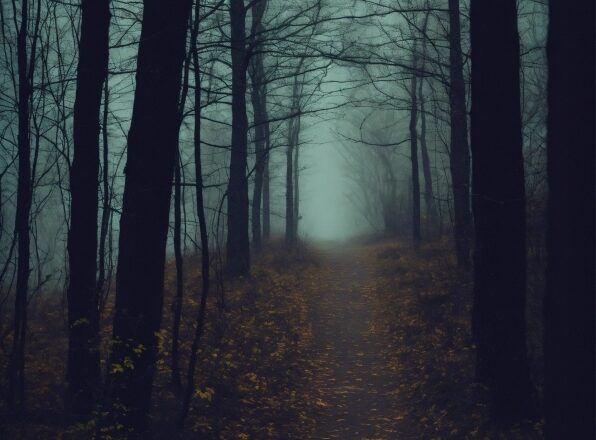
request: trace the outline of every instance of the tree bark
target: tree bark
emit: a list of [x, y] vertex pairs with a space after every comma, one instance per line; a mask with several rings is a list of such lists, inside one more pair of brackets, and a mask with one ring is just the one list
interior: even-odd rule
[[197, 315], [195, 332], [191, 349], [187, 377], [187, 387], [185, 391], [180, 420], [180, 425], [183, 425], [189, 412], [191, 399], [194, 392], [195, 382], [194, 378], [199, 344], [203, 333], [207, 301], [210, 285], [210, 263], [209, 246], [207, 226], [204, 206], [202, 165], [201, 156], [201, 112], [200, 103], [201, 99], [198, 50], [196, 40], [198, 34], [199, 24], [200, 2], [197, 2], [195, 8], [194, 37], [190, 40], [195, 74], [195, 128], [194, 135], [196, 190], [197, 213], [199, 221], [201, 244], [201, 266], [202, 284], [199, 309]]
[[595, 386], [594, 371], [595, 329], [594, 325], [595, 257], [594, 175], [595, 151], [594, 123], [595, 119], [594, 98], [594, 2], [587, 0], [571, 4], [558, 0], [550, 0], [549, 33], [547, 46], [549, 75], [548, 90], [548, 181], [549, 185], [546, 288], [545, 307], [545, 435], [548, 440], [563, 439], [591, 439], [596, 437], [594, 421], [595, 408], [594, 393]]
[[262, 206], [263, 237], [263, 241], [267, 242], [270, 238], [270, 181], [269, 162], [271, 150], [270, 135], [269, 130], [267, 127], [266, 136], [266, 156], [263, 174], [263, 189], [262, 191], [263, 195]]
[[294, 189], [293, 174], [294, 170], [293, 163], [294, 154], [293, 151], [294, 147], [293, 142], [293, 118], [290, 121], [288, 144], [286, 152], [286, 209], [285, 239], [286, 243], [291, 245], [295, 242], [294, 213]]
[[246, 12], [244, 0], [230, 0], [232, 72], [232, 146], [230, 168], [230, 177], [228, 186], [227, 241], [227, 270], [232, 276], [247, 275], [250, 271], [249, 216], [248, 183], [246, 170], [247, 166], [247, 142], [248, 124], [246, 110], [246, 85], [247, 55], [245, 37], [245, 20]]
[[262, 249], [261, 209], [265, 163], [267, 159], [266, 142], [266, 135], [268, 122], [264, 65], [264, 56], [262, 52], [264, 27], [262, 21], [267, 4], [267, 0], [261, 0], [252, 7], [252, 28], [251, 32], [253, 41], [252, 48], [251, 83], [252, 81], [251, 96], [254, 117], [255, 135], [255, 175], [252, 204], [252, 232], [253, 244], [256, 250]]
[[427, 227], [428, 233], [436, 227], [437, 219], [437, 212], [434, 197], [433, 188], [431, 167], [427, 143], [427, 131], [425, 105], [425, 99], [423, 93], [424, 78], [420, 78], [419, 93], [420, 117], [421, 121], [420, 128], [420, 143], [424, 184], [424, 195], [427, 220]]
[[[417, 73], [412, 72], [410, 92], [411, 102], [409, 127], [410, 139], [410, 144], [412, 188], [412, 234], [414, 246], [418, 247], [421, 241], [420, 218], [420, 194], [419, 171], [418, 159], [417, 132], [417, 92]], [[413, 68], [416, 69], [415, 61]]]
[[519, 420], [532, 414], [534, 391], [530, 380], [526, 349], [525, 305], [526, 289], [526, 244], [525, 198], [520, 101], [519, 60], [516, 2], [512, 0], [504, 2], [473, 0], [471, 4], [472, 78], [472, 120], [473, 206], [475, 223], [474, 284], [473, 323], [477, 349], [477, 379], [489, 386], [493, 398], [495, 414], [498, 419], [509, 421]]
[[470, 155], [469, 151], [465, 89], [461, 44], [460, 15], [459, 0], [449, 0], [450, 37], [450, 86], [449, 90], [451, 138], [450, 159], [450, 165], [454, 206], [454, 235], [458, 265], [463, 267], [470, 265], [470, 238], [472, 234], [472, 220], [470, 208], [470, 194], [469, 190], [470, 170]]
[[111, 383], [110, 395], [113, 409], [129, 438], [144, 438], [147, 434], [147, 417], [151, 404], [151, 394], [158, 332], [161, 324], [165, 257], [173, 172], [178, 141], [179, 117], [178, 111], [182, 64], [184, 60], [187, 25], [192, 2], [188, 0], [178, 0], [167, 4], [158, 0], [145, 0], [137, 65], [136, 86], [131, 125], [128, 140], [128, 156], [125, 172], [126, 176], [120, 230], [120, 241], [117, 276], [117, 289], [113, 336], [113, 350], [109, 366]]
[[182, 205], [181, 192], [182, 187], [181, 174], [181, 168], [179, 154], [177, 150], [176, 159], [176, 163], [174, 166], [174, 228], [173, 235], [174, 249], [176, 269], [176, 293], [174, 301], [172, 305], [173, 318], [172, 339], [172, 353], [171, 376], [172, 384], [176, 387], [180, 387], [181, 383], [180, 377], [179, 358], [179, 339], [182, 310], [182, 306], [184, 295], [184, 265], [181, 240], [182, 228], [181, 203]]
[[298, 238], [299, 223], [300, 217], [299, 210], [300, 206], [299, 197], [300, 197], [299, 176], [300, 171], [299, 168], [299, 153], [300, 151], [299, 138], [301, 118], [299, 115], [297, 118], [297, 129], [294, 150], [294, 162], [293, 160], [294, 171], [293, 175], [294, 179], [294, 205], [293, 212], [294, 220], [293, 224], [294, 230], [293, 235], [296, 241]]
[[71, 220], [68, 241], [70, 282], [67, 290], [69, 343], [67, 372], [68, 392], [68, 402], [72, 413], [79, 416], [88, 416], [93, 409], [100, 380], [99, 324], [99, 300], [96, 275], [97, 267], [98, 235], [99, 144], [102, 92], [108, 69], [110, 4], [108, 0], [85, 0], [82, 5], [82, 21], [73, 127], [74, 158], [70, 172]]
[[98, 263], [97, 291], [100, 307], [100, 315], [103, 308], [106, 295], [103, 294], [106, 277], [106, 260], [106, 240], [108, 240], [108, 234], [111, 217], [111, 192], [109, 182], [109, 153], [108, 130], [109, 92], [108, 79], [107, 74], [104, 83], [104, 97], [102, 121], [102, 133], [103, 149], [102, 153], [103, 157], [102, 170], [103, 200], [99, 240]]
[[21, 22], [18, 30], [17, 41], [18, 87], [18, 128], [17, 143], [18, 157], [17, 202], [15, 220], [15, 234], [17, 238], [17, 275], [15, 295], [14, 324], [13, 342], [10, 354], [8, 368], [8, 387], [7, 402], [9, 410], [15, 409], [22, 412], [25, 408], [25, 349], [27, 322], [28, 285], [30, 268], [30, 231], [29, 224], [32, 194], [30, 140], [30, 97], [32, 92], [31, 81], [34, 66], [32, 57], [29, 65], [27, 46], [29, 14], [29, 2], [25, 0], [21, 4]]

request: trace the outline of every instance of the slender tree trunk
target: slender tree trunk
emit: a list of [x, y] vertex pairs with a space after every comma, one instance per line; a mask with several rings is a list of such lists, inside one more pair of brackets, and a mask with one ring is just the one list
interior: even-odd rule
[[262, 188], [263, 196], [262, 205], [263, 241], [267, 242], [270, 238], [270, 181], [269, 162], [271, 153], [270, 134], [267, 128], [266, 135], [266, 156], [263, 174], [263, 190]]
[[546, 289], [545, 310], [545, 435], [547, 440], [570, 439], [592, 439], [596, 437], [594, 421], [595, 407], [594, 395], [595, 341], [594, 312], [595, 308], [594, 245], [595, 241], [594, 188], [595, 139], [594, 78], [594, 2], [587, 0], [571, 4], [558, 0], [550, 0], [549, 7], [548, 65], [549, 71], [548, 94], [548, 179], [549, 185]]
[[294, 148], [293, 141], [293, 119], [291, 119], [290, 124], [287, 149], [286, 154], [286, 214], [285, 239], [287, 244], [293, 244], [295, 241], [294, 230], [295, 232], [294, 221], [295, 218], [294, 213], [294, 193], [293, 170], [294, 172], [293, 161], [294, 156], [293, 152]]
[[[422, 163], [422, 167], [425, 187], [424, 192], [426, 215], [426, 220], [427, 234], [430, 234], [432, 229], [436, 228], [437, 219], [437, 215], [433, 191], [431, 167], [427, 144], [427, 134], [426, 115], [424, 89], [425, 81], [424, 76], [420, 76], [419, 81], [419, 86], [418, 95], [420, 111], [420, 137], [419, 135]], [[426, 33], [428, 26], [428, 19], [430, 14], [426, 12], [422, 29], [424, 34], [422, 40], [421, 65], [421, 69], [424, 73], [427, 53], [427, 42]]]
[[477, 379], [487, 385], [492, 393], [496, 418], [508, 421], [521, 419], [531, 414], [533, 407], [533, 388], [530, 382], [526, 348], [525, 308], [526, 286], [526, 238], [525, 199], [520, 102], [519, 51], [516, 4], [515, 0], [503, 2], [489, 2], [482, 0], [473, 0], [471, 4], [472, 78], [472, 138], [473, 170], [473, 204], [475, 224], [474, 285], [474, 304], [473, 313], [474, 333], [477, 344]]
[[132, 118], [128, 141], [128, 156], [125, 172], [126, 176], [120, 230], [120, 241], [117, 276], [117, 289], [113, 336], [113, 350], [109, 366], [111, 385], [110, 395], [113, 411], [128, 434], [128, 438], [144, 438], [147, 434], [147, 417], [151, 404], [151, 391], [155, 366], [157, 335], [161, 324], [165, 257], [171, 192], [179, 129], [179, 94], [181, 86], [181, 71], [184, 58], [187, 25], [192, 2], [188, 0], [178, 0], [166, 3], [158, 0], [145, 0], [137, 65], [136, 86]]
[[[421, 238], [420, 221], [420, 191], [419, 174], [417, 136], [417, 93], [417, 74], [412, 72], [410, 93], [411, 101], [411, 107], [409, 127], [410, 137], [410, 151], [411, 159], [412, 181], [412, 226], [413, 242], [416, 247], [420, 245]], [[416, 64], [414, 61], [414, 68], [416, 68]]]
[[17, 238], [17, 274], [15, 298], [13, 343], [10, 355], [8, 369], [8, 393], [7, 398], [8, 408], [24, 411], [25, 407], [25, 348], [27, 324], [27, 306], [28, 286], [30, 267], [30, 233], [29, 222], [32, 194], [30, 148], [30, 130], [29, 126], [31, 85], [30, 78], [32, 77], [33, 61], [28, 67], [28, 54], [27, 47], [29, 12], [28, 0], [24, 0], [21, 4], [21, 21], [17, 37], [18, 87], [18, 137], [17, 141], [18, 157], [17, 202], [15, 220], [15, 234]]
[[100, 304], [100, 314], [103, 308], [105, 295], [103, 295], [106, 276], [106, 241], [108, 238], [108, 234], [111, 215], [111, 194], [109, 182], [109, 153], [108, 130], [109, 92], [108, 78], [106, 77], [104, 84], [104, 97], [102, 125], [103, 157], [102, 171], [103, 199], [101, 223], [100, 227], [98, 260], [99, 264], [97, 283], [97, 293]]
[[196, 40], [199, 28], [200, 2], [196, 1], [193, 34], [191, 38], [191, 47], [195, 76], [195, 122], [194, 140], [195, 154], [196, 199], [201, 241], [201, 263], [202, 285], [199, 308], [196, 320], [197, 321], [190, 356], [187, 377], [187, 386], [185, 391], [180, 420], [180, 425], [183, 425], [189, 412], [191, 399], [194, 392], [195, 382], [194, 378], [199, 344], [203, 333], [207, 301], [210, 285], [210, 261], [208, 235], [203, 196], [203, 181], [201, 155], [201, 111], [200, 104], [201, 100], [198, 50]]
[[182, 311], [182, 305], [184, 294], [184, 266], [181, 241], [182, 226], [181, 205], [181, 188], [182, 188], [180, 159], [178, 150], [176, 156], [176, 162], [174, 172], [174, 235], [173, 239], [176, 269], [176, 295], [172, 307], [173, 315], [171, 369], [171, 380], [173, 385], [177, 387], [181, 386], [179, 362], [179, 340], [180, 326]]
[[459, 0], [449, 0], [450, 34], [450, 86], [449, 90], [451, 130], [450, 163], [452, 186], [454, 201], [454, 233], [458, 266], [468, 266], [470, 262], [470, 238], [472, 234], [472, 220], [470, 208], [470, 194], [469, 190], [470, 172], [470, 157], [468, 139], [467, 117], [461, 43], [460, 17]]
[[252, 7], [252, 27], [251, 31], [253, 40], [252, 51], [254, 52], [252, 56], [251, 75], [252, 84], [251, 95], [253, 109], [255, 130], [255, 177], [252, 204], [252, 234], [254, 247], [258, 251], [262, 248], [261, 204], [262, 200], [264, 169], [267, 158], [266, 143], [267, 117], [264, 63], [264, 57], [262, 43], [264, 28], [262, 21], [267, 4], [267, 0], [261, 0]]
[[97, 233], [98, 227], [99, 151], [100, 119], [102, 93], [108, 70], [108, 55], [110, 12], [108, 0], [85, 0], [82, 5], [82, 21], [73, 127], [74, 159], [70, 172], [71, 214], [70, 230], [68, 236], [69, 267], [70, 279], [67, 293], [68, 305], [69, 345], [67, 373], [69, 403], [71, 412], [77, 415], [88, 416], [93, 409], [100, 380], [99, 325], [99, 300], [96, 280], [98, 241]]
[[248, 181], [246, 172], [247, 164], [247, 142], [248, 124], [246, 110], [246, 80], [247, 62], [245, 24], [246, 9], [243, 0], [230, 0], [231, 35], [232, 71], [232, 146], [230, 168], [230, 178], [228, 187], [227, 242], [227, 269], [231, 275], [247, 275], [250, 271], [249, 216]]
[[423, 93], [423, 86], [424, 82], [423, 78], [420, 78], [419, 94], [420, 108], [420, 117], [421, 121], [420, 128], [420, 142], [424, 183], [425, 187], [424, 192], [425, 203], [427, 218], [427, 225], [428, 233], [436, 227], [437, 219], [437, 213], [434, 199], [432, 177], [430, 161], [427, 144], [427, 132], [425, 106], [425, 99]]
[[300, 116], [298, 116], [297, 125], [298, 125], [296, 135], [294, 151], [294, 164], [293, 162], [294, 170], [294, 206], [293, 210], [294, 220], [293, 224], [294, 230], [293, 235], [296, 241], [298, 238], [299, 222], [300, 218], [299, 209], [300, 205], [299, 200], [299, 154], [300, 148], [299, 144], [300, 122]]

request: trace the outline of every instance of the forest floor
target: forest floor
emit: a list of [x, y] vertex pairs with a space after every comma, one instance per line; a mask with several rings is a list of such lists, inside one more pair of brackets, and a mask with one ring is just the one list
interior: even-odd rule
[[[306, 246], [290, 251], [278, 244], [256, 258], [251, 278], [228, 281], [212, 295], [197, 376], [198, 386], [187, 425], [178, 438], [258, 440], [265, 439], [309, 440], [338, 439], [352, 440], [465, 439], [541, 439], [542, 422], [528, 422], [514, 426], [496, 426], [490, 422], [486, 390], [473, 382], [473, 346], [470, 339], [470, 274], [456, 270], [448, 242], [424, 245], [418, 252], [399, 242], [378, 241], [374, 242], [328, 243]], [[88, 438], [98, 419], [87, 425], [69, 425], [68, 421], [58, 416], [63, 385], [62, 365], [67, 343], [59, 324], [37, 318], [39, 307], [34, 310], [29, 359], [31, 418], [18, 424], [9, 420], [3, 438]], [[174, 265], [169, 263], [166, 273], [166, 306], [154, 389], [153, 438], [173, 439], [180, 399], [178, 390], [172, 388], [169, 369], [171, 312], [169, 307], [175, 288]], [[197, 302], [200, 264], [196, 258], [186, 259], [186, 297], [181, 338], [181, 351], [188, 352]], [[104, 337], [109, 342], [110, 307], [107, 308]]]

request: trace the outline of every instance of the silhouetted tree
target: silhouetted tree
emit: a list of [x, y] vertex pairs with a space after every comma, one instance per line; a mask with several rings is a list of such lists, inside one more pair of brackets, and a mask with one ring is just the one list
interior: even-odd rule
[[[7, 401], [9, 409], [16, 409], [20, 411], [25, 410], [25, 349], [27, 325], [27, 314], [30, 266], [30, 216], [32, 197], [30, 127], [30, 102], [32, 91], [32, 81], [35, 64], [36, 52], [36, 45], [38, 37], [40, 18], [40, 2], [35, 13], [30, 17], [29, 4], [28, 0], [22, 0], [20, 15], [21, 20], [18, 26], [17, 44], [18, 96], [17, 102], [18, 122], [17, 148], [18, 154], [17, 200], [15, 220], [15, 235], [17, 239], [17, 271], [15, 297], [13, 342], [9, 358], [8, 369], [8, 388]], [[31, 35], [29, 31], [30, 22], [34, 22], [34, 28]], [[29, 51], [28, 41], [31, 36], [33, 43]], [[18, 12], [15, 7], [14, 14]]]
[[475, 229], [473, 326], [477, 347], [477, 379], [490, 387], [497, 417], [504, 420], [516, 420], [528, 415], [532, 408], [533, 387], [530, 382], [526, 348], [525, 300], [526, 294], [525, 196], [520, 104], [519, 53], [516, 0], [498, 1], [472, 0], [471, 7], [472, 80], [472, 125], [473, 203]]
[[545, 315], [545, 435], [547, 439], [594, 439], [595, 435], [594, 319], [595, 301], [594, 211], [595, 189], [594, 173], [595, 147], [594, 127], [595, 115], [594, 102], [595, 82], [594, 61], [594, 2], [587, 0], [571, 4], [558, 0], [551, 0], [549, 4], [548, 67], [549, 71], [548, 88], [548, 222]]
[[165, 3], [158, 0], [145, 0], [137, 64], [136, 85], [131, 125], [129, 133], [123, 208], [120, 226], [120, 242], [117, 275], [117, 288], [110, 369], [110, 402], [115, 410], [119, 410], [119, 418], [130, 439], [146, 436], [148, 412], [150, 408], [157, 336], [161, 324], [165, 255], [173, 174], [178, 140], [179, 116], [178, 110], [182, 67], [185, 51], [186, 32], [192, 1], [181, 0]]
[[245, 23], [246, 11], [244, 0], [230, 0], [231, 35], [232, 75], [232, 145], [230, 165], [230, 176], [227, 195], [228, 201], [227, 224], [227, 268], [231, 275], [247, 275], [250, 270], [249, 217], [248, 182], [247, 173], [247, 145], [248, 123], [246, 109], [246, 93], [247, 83], [246, 79], [248, 56], [247, 58]]
[[409, 124], [410, 146], [411, 173], [412, 185], [412, 234], [414, 245], [419, 246], [421, 239], [420, 204], [420, 186], [419, 175], [418, 152], [417, 117], [418, 108], [417, 97], [418, 92], [417, 85], [417, 72], [415, 72], [417, 65], [417, 59], [415, 54], [413, 60], [413, 71], [411, 74], [409, 95], [410, 93], [410, 117]]
[[265, 30], [263, 23], [263, 18], [267, 5], [267, 0], [260, 0], [252, 7], [251, 46], [251, 63], [250, 67], [251, 89], [251, 98], [253, 111], [255, 146], [255, 173], [251, 215], [252, 235], [254, 247], [258, 250], [262, 247], [262, 234], [261, 209], [263, 189], [264, 174], [268, 156], [268, 124], [267, 103], [264, 61], [263, 34]]
[[99, 153], [100, 115], [103, 87], [108, 68], [109, 25], [110, 19], [110, 0], [84, 0], [82, 6], [82, 18], [76, 93], [73, 124], [74, 158], [70, 172], [71, 208], [71, 225], [68, 237], [70, 280], [67, 293], [69, 341], [67, 376], [69, 397], [72, 413], [89, 415], [95, 402], [96, 389], [100, 382], [99, 323], [99, 301], [96, 283], [98, 239], [97, 233], [98, 225]]
[[454, 209], [454, 234], [456, 247], [457, 261], [460, 266], [468, 266], [470, 261], [470, 237], [472, 233], [472, 221], [471, 217], [469, 184], [470, 176], [470, 159], [468, 139], [466, 101], [461, 42], [460, 9], [459, 0], [449, 0], [449, 63], [450, 81], [449, 85], [450, 119], [450, 166], [452, 185]]

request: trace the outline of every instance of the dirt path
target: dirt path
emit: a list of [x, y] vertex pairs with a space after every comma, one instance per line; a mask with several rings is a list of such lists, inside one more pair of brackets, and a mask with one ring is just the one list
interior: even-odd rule
[[320, 250], [327, 277], [321, 281], [314, 294], [312, 325], [314, 345], [314, 361], [313, 382], [317, 399], [318, 410], [314, 417], [316, 425], [316, 439], [397, 439], [396, 423], [399, 412], [399, 402], [396, 398], [397, 389], [394, 372], [383, 357], [383, 348], [386, 342], [373, 328], [375, 272], [363, 257], [360, 249], [342, 247], [333, 249], [329, 247]]

